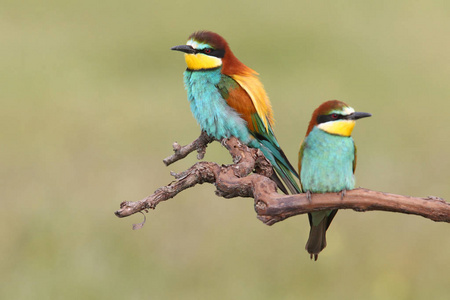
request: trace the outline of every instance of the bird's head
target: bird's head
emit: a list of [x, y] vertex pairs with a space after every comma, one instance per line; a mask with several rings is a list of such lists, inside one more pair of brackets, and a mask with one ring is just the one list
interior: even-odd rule
[[172, 47], [171, 50], [181, 51], [185, 53], [185, 59], [189, 70], [202, 70], [213, 69], [222, 66], [222, 61], [226, 53], [230, 51], [227, 42], [218, 34], [208, 31], [199, 31], [190, 35], [186, 44], [178, 46]]
[[246, 76], [251, 75], [256, 75], [257, 73], [245, 65], [236, 58], [224, 38], [218, 34], [210, 31], [197, 31], [189, 36], [187, 43], [183, 45], [172, 47], [171, 50], [181, 51], [185, 53], [185, 59], [189, 70], [195, 71], [198, 70], [207, 70], [222, 67], [221, 72], [227, 75], [242, 75]]
[[357, 112], [351, 107], [341, 101], [335, 100], [330, 100], [320, 105], [314, 112], [308, 128], [307, 135], [315, 126], [324, 131], [331, 134], [349, 137], [350, 136], [355, 125], [355, 121], [361, 118], [370, 117], [371, 113]]

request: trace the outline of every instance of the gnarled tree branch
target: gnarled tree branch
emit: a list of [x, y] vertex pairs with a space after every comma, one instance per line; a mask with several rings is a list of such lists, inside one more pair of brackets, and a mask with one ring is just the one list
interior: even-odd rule
[[[253, 197], [258, 219], [268, 225], [272, 225], [289, 217], [310, 212], [333, 209], [352, 209], [356, 211], [366, 211], [379, 210], [418, 215], [434, 221], [450, 223], [450, 203], [440, 198], [431, 196], [424, 198], [412, 197], [379, 192], [361, 188], [348, 191], [342, 199], [340, 193], [313, 194], [310, 201], [305, 194], [289, 195], [278, 194], [276, 184], [269, 178], [273, 171], [270, 164], [259, 150], [249, 148], [234, 137], [222, 142], [232, 155], [234, 164], [221, 166], [211, 162], [199, 162], [184, 172], [177, 174], [172, 174], [176, 180], [166, 186], [159, 188], [151, 195], [139, 201], [131, 202], [122, 202], [119, 210], [114, 213], [119, 217], [125, 217], [144, 210], [153, 209], [161, 202], [174, 197], [180, 192], [197, 184], [207, 183], [216, 184], [216, 195], [226, 198], [243, 197]], [[195, 150], [204, 149], [211, 140], [207, 135], [203, 133], [198, 139], [189, 145], [177, 150], [174, 145], [175, 154], [164, 161], [166, 165], [174, 162], [186, 156]]]

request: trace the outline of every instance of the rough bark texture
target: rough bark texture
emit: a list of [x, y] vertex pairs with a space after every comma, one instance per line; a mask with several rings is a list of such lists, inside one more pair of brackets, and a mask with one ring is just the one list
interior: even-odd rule
[[[316, 211], [334, 209], [352, 209], [356, 211], [369, 211], [376, 210], [418, 215], [439, 222], [450, 222], [450, 204], [440, 198], [431, 196], [424, 198], [412, 197], [379, 192], [361, 188], [347, 191], [343, 199], [340, 193], [313, 194], [310, 201], [305, 194], [289, 195], [278, 194], [276, 184], [269, 178], [273, 171], [270, 164], [259, 150], [249, 148], [234, 137], [221, 142], [227, 148], [232, 156], [234, 164], [221, 166], [212, 162], [199, 162], [184, 172], [177, 174], [172, 174], [176, 180], [169, 185], [159, 188], [151, 195], [139, 201], [131, 202], [122, 202], [119, 210], [114, 213], [119, 217], [126, 217], [138, 212], [154, 209], [160, 202], [173, 198], [180, 192], [197, 184], [207, 183], [216, 184], [216, 195], [226, 198], [243, 197], [249, 197], [254, 198], [254, 204], [258, 219], [266, 224], [271, 225], [295, 215]], [[164, 163], [168, 165], [186, 156], [197, 149], [200, 159], [204, 155], [206, 147], [213, 140], [203, 133], [200, 137], [189, 145], [182, 147], [175, 143], [174, 148], [175, 154], [165, 159]], [[135, 227], [140, 228], [143, 224]]]
[[187, 145], [182, 147], [175, 141], [172, 146], [173, 148], [174, 154], [164, 159], [163, 163], [167, 166], [185, 157], [196, 149], [198, 153], [197, 157], [199, 160], [203, 158], [205, 154], [207, 145], [215, 139], [206, 134], [206, 132], [202, 131], [199, 137], [191, 143]]

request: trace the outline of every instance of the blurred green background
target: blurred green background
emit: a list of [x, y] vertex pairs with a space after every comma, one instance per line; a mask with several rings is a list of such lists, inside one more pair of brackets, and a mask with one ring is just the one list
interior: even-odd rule
[[[113, 213], [122, 201], [137, 201], [172, 180], [169, 171], [182, 171], [197, 161], [194, 154], [168, 168], [161, 161], [170, 154], [173, 140], [185, 145], [201, 133], [190, 112], [182, 80], [185, 63], [182, 54], [169, 51], [171, 46], [183, 44], [194, 30], [207, 29], [223, 34], [238, 58], [259, 72], [275, 111], [277, 138], [294, 164], [312, 111], [325, 100], [341, 99], [360, 111], [372, 112], [373, 117], [359, 122], [353, 135], [358, 146], [357, 185], [376, 190], [415, 196], [436, 195], [450, 200], [449, 118], [450, 82], [450, 1], [234, 1], [210, 2], [176, 1], [0, 1], [1, 146], [0, 289], [0, 299], [300, 299], [448, 299], [450, 290], [450, 226], [419, 217], [391, 213], [340, 211], [328, 233], [328, 246], [316, 262], [311, 262], [304, 248], [309, 228], [306, 216], [297, 216], [268, 228], [256, 219], [251, 198], [227, 200], [215, 196], [213, 185], [196, 186], [148, 213], [144, 229], [132, 232], [130, 224], [142, 222], [142, 214], [119, 220]], [[217, 143], [209, 147], [205, 159], [229, 164], [229, 153]]]

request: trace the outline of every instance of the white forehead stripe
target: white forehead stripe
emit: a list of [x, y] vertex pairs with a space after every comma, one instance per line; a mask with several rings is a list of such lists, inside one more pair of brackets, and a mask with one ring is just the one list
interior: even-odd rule
[[192, 39], [191, 39], [187, 41], [186, 45], [190, 45], [191, 46], [195, 49], [202, 50], [200, 49], [204, 49], [210, 47], [209, 45], [202, 43], [200, 43]]
[[192, 46], [195, 50], [198, 46], [198, 43], [195, 41], [191, 39], [189, 40], [188, 40], [186, 44]]
[[344, 115], [349, 115], [355, 112], [355, 110], [351, 107], [347, 107], [347, 106], [343, 108], [343, 111]]

